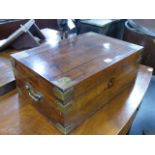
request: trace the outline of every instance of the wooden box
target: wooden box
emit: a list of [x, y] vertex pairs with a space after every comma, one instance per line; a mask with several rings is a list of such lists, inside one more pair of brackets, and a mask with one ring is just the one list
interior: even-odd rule
[[[85, 34], [80, 35], [77, 37], [65, 40], [58, 43], [52, 43], [29, 50], [18, 53], [12, 55], [12, 61], [16, 79], [17, 87], [21, 96], [26, 99], [31, 103], [51, 121], [62, 133], [67, 134], [81, 123], [103, 107], [104, 104], [107, 103], [122, 91], [130, 84], [133, 83], [136, 76], [140, 59], [140, 52], [143, 48], [141, 46], [115, 39], [105, 36], [90, 32]], [[37, 119], [36, 117], [31, 119]]]

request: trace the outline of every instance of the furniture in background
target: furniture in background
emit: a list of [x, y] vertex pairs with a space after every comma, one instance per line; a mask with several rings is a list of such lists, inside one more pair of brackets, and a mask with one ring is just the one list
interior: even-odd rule
[[[0, 96], [3, 95], [16, 88], [15, 82], [15, 78], [14, 76], [12, 67], [10, 58], [10, 54], [16, 53], [21, 51], [20, 50], [6, 49], [8, 50], [4, 50], [4, 52], [1, 52], [0, 55]], [[42, 29], [41, 31], [44, 35], [46, 40], [45, 43], [44, 43], [39, 46], [43, 46], [45, 44], [50, 44], [50, 46], [53, 46], [58, 43], [61, 39], [58, 31], [46, 28], [47, 29]]]
[[[126, 21], [125, 26], [124, 35], [123, 40], [134, 43], [140, 45], [142, 45], [144, 48], [142, 55], [142, 58], [141, 63], [143, 64], [154, 68], [154, 70], [153, 74], [155, 74], [155, 29], [153, 27], [153, 23], [155, 26], [155, 20], [151, 20], [149, 23], [149, 20], [142, 20], [143, 26], [139, 25], [134, 22], [135, 20], [133, 21]], [[138, 19], [139, 23], [141, 22]], [[145, 28], [144, 25], [147, 25]], [[150, 25], [152, 26], [147, 26]]]
[[[3, 52], [3, 55], [1, 52], [0, 57], [0, 96], [5, 94], [10, 91], [16, 88], [16, 84], [14, 74], [13, 72], [11, 63], [9, 59], [9, 55], [8, 54], [8, 58], [5, 57], [7, 57], [5, 52], [4, 54]], [[10, 54], [12, 53], [10, 50], [9, 54]]]
[[[99, 19], [87, 20], [83, 20], [75, 19], [74, 21], [73, 19], [75, 26], [76, 24], [76, 30], [77, 34], [79, 34], [89, 32], [91, 31], [110, 36], [115, 38], [122, 39], [123, 34], [124, 30], [124, 22], [127, 20], [123, 19], [119, 20], [109, 19]], [[6, 19], [8, 20], [0, 20], [0, 40], [7, 38], [8, 36], [16, 30], [18, 29], [21, 24], [25, 24], [28, 20], [29, 19], [10, 19], [12, 20]], [[50, 28], [55, 30], [59, 30], [58, 24], [57, 23], [57, 19], [35, 19], [36, 23], [40, 29], [46, 28]], [[75, 29], [74, 32], [75, 34]]]
[[[15, 20], [11, 19], [13, 20], [0, 20], [0, 40], [7, 38], [8, 36], [19, 28], [21, 24], [25, 24], [29, 19], [13, 19]], [[57, 20], [55, 19], [35, 19], [36, 24], [37, 24], [40, 29], [46, 28], [50, 28], [56, 30], [58, 30]]]
[[12, 47], [14, 49], [22, 50], [39, 46], [39, 45], [45, 41], [45, 37], [36, 24], [34, 20], [29, 20], [29, 21], [24, 24], [25, 25], [20, 25], [20, 27], [8, 37], [0, 41], [0, 51], [4, 51], [3, 50], [9, 47]]
[[139, 32], [150, 36], [155, 37], [155, 19], [132, 19], [128, 20], [130, 26], [136, 29], [136, 31], [140, 31]]
[[80, 20], [76, 21], [77, 31], [78, 34], [80, 34], [92, 31], [98, 33], [110, 36], [115, 38], [122, 39], [124, 30], [124, 22], [127, 20], [121, 19], [123, 20], [118, 19], [120, 20], [112, 19], [88, 19], [86, 20]]
[[135, 118], [131, 126], [128, 134], [131, 135], [155, 135], [155, 103], [155, 94], [154, 96], [155, 88], [155, 76], [152, 76], [149, 86], [145, 95], [139, 108]]

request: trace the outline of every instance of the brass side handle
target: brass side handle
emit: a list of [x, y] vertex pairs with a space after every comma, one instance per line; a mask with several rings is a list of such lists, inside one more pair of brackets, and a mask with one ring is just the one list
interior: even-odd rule
[[36, 102], [41, 100], [43, 97], [43, 96], [40, 92], [34, 91], [32, 85], [31, 84], [27, 82], [26, 84], [25, 82], [25, 87], [28, 91], [29, 96], [35, 101], [36, 101]]

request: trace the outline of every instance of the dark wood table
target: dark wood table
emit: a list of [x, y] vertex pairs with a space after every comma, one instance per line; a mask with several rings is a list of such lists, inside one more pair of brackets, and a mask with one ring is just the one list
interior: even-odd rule
[[[103, 134], [107, 135], [126, 134], [129, 128], [139, 106], [144, 96], [149, 84], [150, 80], [152, 76], [152, 68], [141, 65], [139, 69], [138, 75], [135, 84], [127, 87], [121, 94], [114, 98], [111, 102], [106, 105], [99, 111], [89, 119], [71, 133], [72, 134]], [[49, 134], [53, 135], [56, 134], [61, 134], [51, 123], [29, 103], [21, 99], [18, 95], [17, 91], [14, 90], [0, 97], [0, 134]]]

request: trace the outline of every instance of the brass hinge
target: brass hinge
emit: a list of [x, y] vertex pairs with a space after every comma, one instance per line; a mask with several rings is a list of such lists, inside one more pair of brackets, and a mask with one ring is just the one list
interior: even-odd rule
[[55, 96], [65, 104], [65, 102], [66, 102], [72, 99], [73, 95], [73, 87], [71, 87], [72, 83], [71, 79], [67, 77], [63, 77], [57, 80], [58, 81], [54, 81], [52, 82], [56, 85], [53, 89], [54, 93]]
[[63, 77], [54, 81], [53, 82], [55, 85], [63, 90], [65, 90], [71, 87], [73, 83], [73, 81], [68, 77]]

